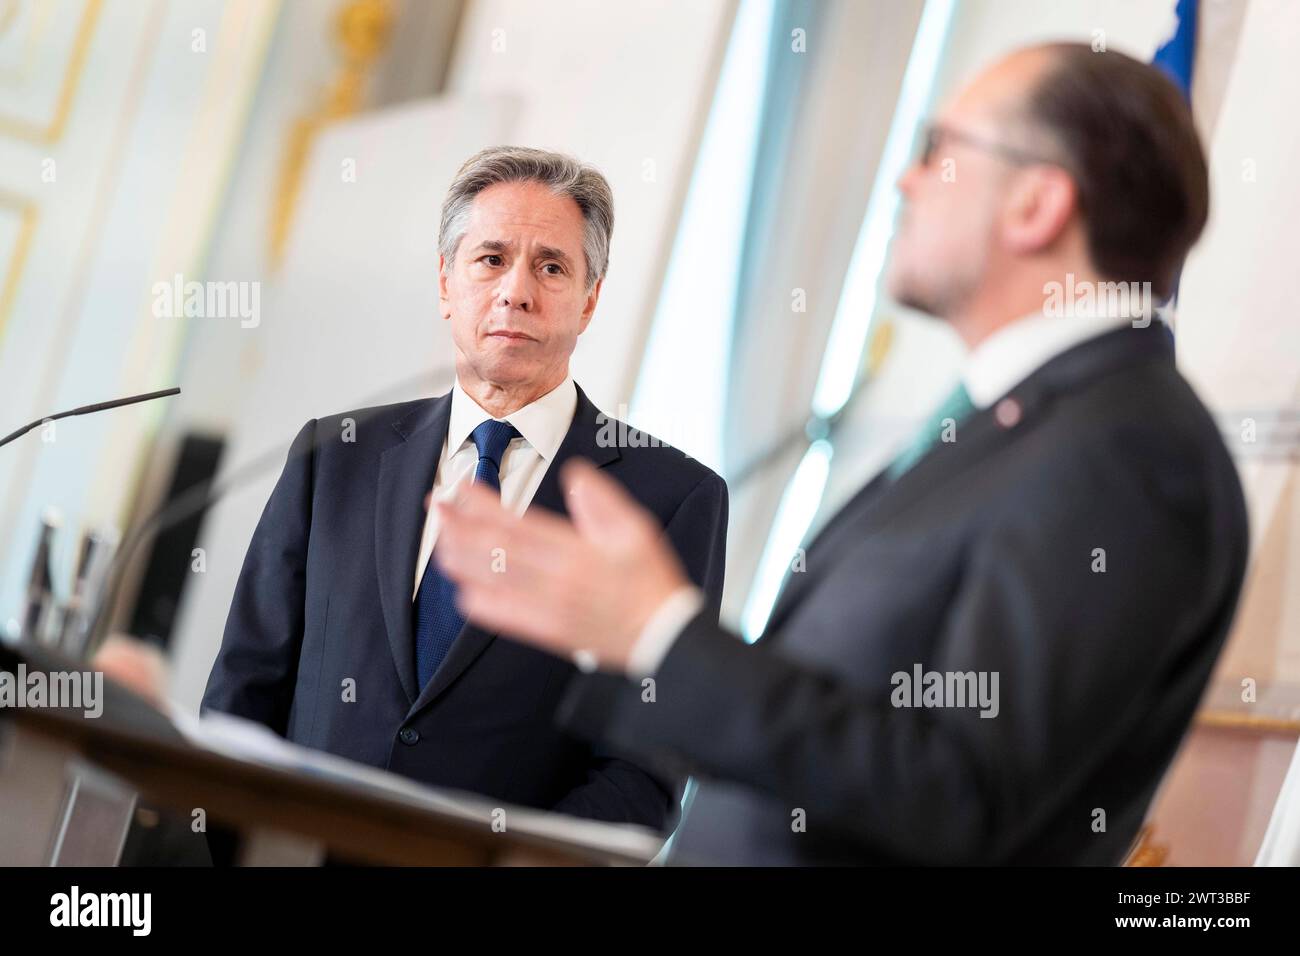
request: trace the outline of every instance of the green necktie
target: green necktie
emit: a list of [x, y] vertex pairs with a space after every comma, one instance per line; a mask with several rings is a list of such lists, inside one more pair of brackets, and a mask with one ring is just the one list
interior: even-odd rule
[[888, 467], [888, 474], [891, 480], [899, 477], [918, 461], [941, 439], [950, 420], [955, 426], [976, 409], [963, 383], [959, 383], [937, 408], [914, 437], [911, 443]]

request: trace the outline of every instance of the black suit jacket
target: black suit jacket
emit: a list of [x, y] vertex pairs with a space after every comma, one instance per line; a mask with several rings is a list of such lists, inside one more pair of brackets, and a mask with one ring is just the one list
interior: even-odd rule
[[[448, 427], [451, 397], [447, 396], [355, 411], [308, 422], [298, 434], [249, 546], [202, 706], [252, 719], [298, 743], [441, 786], [473, 791], [517, 804], [661, 829], [674, 802], [675, 784], [555, 726], [555, 706], [575, 669], [570, 663], [467, 624], [426, 687], [416, 686], [411, 592], [425, 514], [424, 497], [432, 485]], [[690, 458], [602, 415], [579, 388], [574, 421], [529, 506], [564, 512], [557, 472], [567, 458], [585, 456], [622, 484], [658, 518], [693, 580], [718, 602], [723, 584], [727, 506], [726, 485], [716, 474]], [[355, 422], [355, 441], [343, 440], [348, 419]]]
[[[1124, 856], [1197, 705], [1232, 618], [1247, 560], [1247, 522], [1238, 478], [1214, 422], [1174, 366], [1167, 334], [1154, 326], [1104, 333], [1052, 359], [993, 406], [958, 425], [955, 443], [940, 444], [893, 483], [880, 476], [860, 491], [809, 546], [804, 573], [793, 574], [758, 645], [748, 647], [703, 614], [686, 627], [657, 671], [657, 704], [642, 706], [629, 685], [576, 686], [564, 707], [569, 726], [631, 746], [701, 781], [674, 842], [677, 860], [729, 863], [872, 863], [1115, 864]], [[923, 671], [999, 673], [999, 714], [985, 719], [976, 708], [894, 707], [895, 673]]]

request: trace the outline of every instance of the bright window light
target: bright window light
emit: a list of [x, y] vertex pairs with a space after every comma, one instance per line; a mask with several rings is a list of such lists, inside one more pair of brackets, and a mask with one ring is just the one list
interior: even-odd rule
[[[828, 339], [813, 400], [813, 415], [828, 419], [851, 398], [876, 305], [878, 284], [900, 204], [896, 184], [907, 165], [916, 129], [932, 98], [934, 82], [954, 10], [954, 0], [929, 0], [923, 10], [904, 75], [897, 104]], [[742, 635], [751, 643], [762, 634], [792, 562], [819, 507], [826, 484], [832, 452], [830, 443], [821, 439], [810, 446], [782, 497], [742, 615]]]
[[849, 401], [857, 376], [877, 302], [877, 292], [900, 202], [896, 184], [909, 163], [915, 132], [932, 98], [935, 77], [954, 10], [954, 0], [929, 0], [924, 8], [905, 71], [898, 100], [832, 324], [813, 402], [813, 414], [827, 419]]
[[737, 12], [699, 152], [630, 411], [632, 423], [683, 450], [715, 471], [722, 472], [722, 435], [737, 287], [760, 131], [771, 38], [775, 16], [776, 0], [744, 0]]
[[751, 644], [762, 634], [786, 576], [794, 561], [803, 537], [816, 514], [827, 480], [833, 450], [829, 442], [820, 439], [810, 445], [782, 497], [759, 564], [759, 570], [742, 614], [741, 626], [744, 639]]

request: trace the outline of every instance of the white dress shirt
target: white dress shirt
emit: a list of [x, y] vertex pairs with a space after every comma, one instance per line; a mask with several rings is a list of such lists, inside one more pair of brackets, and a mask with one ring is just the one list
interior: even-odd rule
[[962, 379], [973, 404], [979, 409], [987, 408], [1052, 358], [1089, 339], [1131, 323], [1131, 319], [1089, 315], [1058, 317], [1035, 313], [1005, 325], [980, 342], [970, 351], [963, 364]]
[[[986, 408], [1051, 359], [1085, 340], [1132, 323], [1131, 319], [1095, 315], [1060, 317], [1034, 313], [1004, 326], [976, 345], [963, 364], [962, 379], [976, 409]], [[655, 612], [630, 650], [626, 668], [628, 675], [638, 679], [653, 675], [683, 628], [703, 608], [704, 596], [697, 588], [684, 586], [667, 598]]]
[[[500, 484], [502, 504], [520, 514], [527, 508], [570, 428], [577, 406], [576, 387], [571, 376], [553, 390], [500, 420], [510, 422], [521, 436], [510, 441], [501, 459]], [[423, 530], [415, 571], [412, 599], [416, 596], [439, 533], [439, 516], [434, 503], [450, 498], [462, 481], [472, 481], [479, 456], [470, 434], [483, 422], [494, 417], [470, 398], [457, 380], [452, 392], [448, 430], [432, 489], [432, 499]]]

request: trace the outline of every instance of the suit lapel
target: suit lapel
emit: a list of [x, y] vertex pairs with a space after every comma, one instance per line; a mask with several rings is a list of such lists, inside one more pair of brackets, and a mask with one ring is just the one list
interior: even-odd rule
[[[862, 488], [838, 514], [826, 522], [821, 534], [812, 542], [806, 555], [808, 569], [831, 567], [839, 553], [857, 543], [926, 497], [941, 492], [942, 488], [1006, 446], [1033, 424], [1052, 400], [1115, 368], [1147, 361], [1170, 361], [1173, 354], [1166, 331], [1153, 324], [1146, 328], [1124, 328], [1104, 334], [1066, 351], [1041, 367], [994, 404], [973, 414], [957, 428], [957, 441], [938, 444], [892, 483], [882, 473]], [[793, 609], [808, 596], [821, 574], [804, 573], [791, 577], [778, 599], [761, 639], [779, 630]], [[998, 407], [1005, 408], [1004, 416], [998, 416]]]
[[936, 493], [941, 487], [1008, 440], [1013, 430], [996, 426], [992, 409], [986, 409], [972, 415], [957, 428], [957, 441], [937, 445], [900, 477], [892, 481], [883, 473], [876, 476], [839, 512], [826, 522], [823, 531], [808, 548], [805, 557], [807, 572], [791, 576], [763, 632], [763, 638], [777, 631], [790, 613], [824, 577], [822, 569], [833, 566], [839, 553], [861, 541], [874, 530], [924, 496]]
[[[542, 508], [560, 514], [567, 514], [559, 481], [559, 472], [566, 461], [576, 457], [586, 458], [601, 468], [620, 457], [617, 447], [611, 443], [602, 443], [600, 435], [610, 431], [604, 423], [605, 418], [576, 385], [577, 401], [573, 421], [554, 459], [549, 465], [527, 509]], [[482, 654], [497, 636], [469, 622], [464, 627], [430, 680], [412, 706], [408, 719], [434, 701]], [[412, 580], [414, 562], [406, 579]], [[410, 656], [414, 654], [412, 642]], [[412, 686], [414, 678], [412, 663]]]
[[424, 403], [391, 425], [403, 440], [385, 451], [381, 457], [375, 512], [375, 553], [381, 602], [390, 648], [401, 684], [410, 702], [416, 699], [418, 690], [415, 669], [412, 601], [415, 567], [425, 520], [424, 498], [433, 485], [449, 422], [451, 397], [449, 393]]
[[761, 642], [774, 628], [775, 623], [782, 618], [788, 609], [799, 601], [810, 582], [810, 576], [805, 570], [813, 565], [809, 560], [810, 556], [817, 555], [815, 561], [819, 564], [821, 555], [837, 539], [851, 532], [855, 516], [865, 508], [867, 503], [882, 493], [890, 481], [883, 470], [864, 485], [835, 515], [824, 522], [822, 528], [804, 548], [804, 572], [796, 573], [789, 571], [770, 615], [768, 624], [755, 643]]

